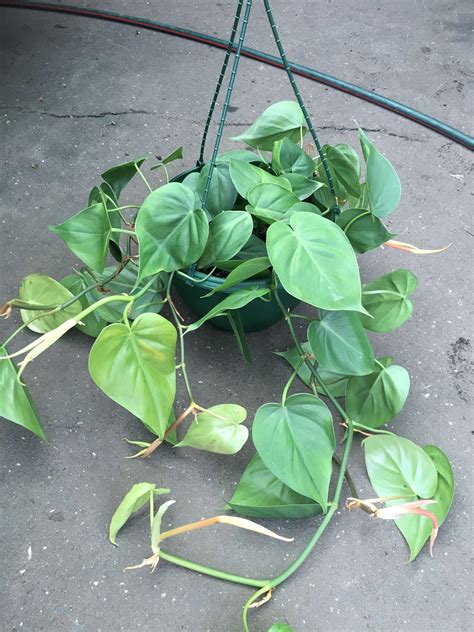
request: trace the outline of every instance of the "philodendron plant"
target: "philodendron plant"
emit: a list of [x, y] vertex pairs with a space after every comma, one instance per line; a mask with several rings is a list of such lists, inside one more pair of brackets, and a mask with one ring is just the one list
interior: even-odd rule
[[[359, 507], [373, 517], [393, 519], [406, 540], [413, 561], [429, 538], [431, 547], [453, 499], [454, 479], [448, 458], [435, 445], [420, 446], [384, 428], [401, 412], [411, 387], [408, 372], [391, 357], [375, 358], [368, 333], [387, 333], [402, 325], [413, 313], [411, 297], [417, 286], [416, 276], [404, 267], [361, 284], [357, 256], [386, 244], [416, 253], [427, 252], [395, 240], [383, 223], [399, 204], [401, 184], [393, 167], [361, 129], [359, 135], [364, 167], [357, 151], [345, 144], [327, 145], [314, 155], [312, 145], [304, 147], [305, 120], [299, 105], [288, 101], [272, 105], [237, 139], [250, 148], [227, 152], [169, 181], [169, 163], [182, 157], [181, 147], [150, 168], [162, 172], [167, 183], [155, 187], [144, 170], [145, 156], [104, 171], [101, 183], [90, 191], [87, 207], [52, 229], [83, 263], [79, 270], [59, 281], [38, 273], [22, 279], [17, 297], [6, 302], [1, 311], [4, 317], [19, 308], [23, 324], [0, 346], [1, 415], [44, 438], [43, 430], [21, 375], [28, 364], [74, 327], [95, 339], [89, 355], [89, 373], [99, 389], [138, 418], [153, 436], [149, 441], [133, 442], [141, 448], [136, 456], [149, 457], [163, 441], [222, 454], [236, 454], [248, 439], [245, 408], [238, 403], [196, 402], [185, 362], [186, 338], [211, 319], [227, 315], [245, 358], [250, 358], [239, 310], [248, 305], [256, 312], [271, 300], [280, 309], [293, 341], [293, 348], [279, 353], [292, 367], [291, 377], [282, 389], [281, 401], [263, 404], [256, 412], [252, 425], [252, 438], [256, 451], [227, 505], [236, 515], [220, 516], [161, 532], [162, 517], [173, 501], [164, 502], [154, 516], [154, 497], [168, 491], [146, 482], [134, 485], [120, 504], [109, 527], [111, 541], [133, 513], [150, 503], [152, 555], [141, 564], [155, 568], [161, 558], [182, 566], [258, 589], [245, 605], [243, 626], [248, 631], [247, 610], [291, 575], [307, 557], [339, 508], [345, 478], [350, 489], [349, 508]], [[276, 578], [262, 580], [231, 574], [171, 555], [161, 548], [163, 539], [220, 522], [276, 536], [247, 518], [305, 518], [320, 515], [314, 535], [295, 561]], [[214, 298], [213, 306], [196, 321], [185, 324], [173, 301], [173, 283], [179, 278], [194, 286], [213, 278], [213, 290], [201, 293]], [[354, 431], [366, 435], [362, 443], [368, 475], [378, 498], [361, 500], [348, 470]], [[146, 187], [145, 200], [123, 199], [125, 186], [137, 175]], [[17, 333], [25, 327], [42, 335], [15, 353], [9, 348]], [[189, 400], [184, 410], [174, 410], [177, 371], [182, 376]], [[337, 455], [333, 415], [329, 403], [345, 428], [341, 456]], [[307, 340], [299, 340], [293, 324], [296, 318], [307, 321]], [[304, 315], [289, 311], [288, 299], [309, 305]], [[296, 379], [306, 386], [290, 396], [289, 391]], [[180, 440], [178, 427], [187, 424], [188, 428]], [[18, 371], [12, 360], [23, 355]], [[285, 623], [271, 630], [289, 630]]]

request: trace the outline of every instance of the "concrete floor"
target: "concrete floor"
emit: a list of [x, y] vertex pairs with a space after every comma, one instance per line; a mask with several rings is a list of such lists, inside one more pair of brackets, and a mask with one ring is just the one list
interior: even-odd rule
[[[414, 317], [400, 330], [372, 339], [379, 355], [391, 354], [411, 372], [412, 384], [410, 398], [392, 428], [420, 444], [436, 442], [452, 459], [457, 485], [453, 508], [439, 535], [433, 560], [425, 550], [413, 564], [407, 564], [407, 548], [394, 525], [341, 510], [315, 551], [297, 575], [276, 591], [270, 604], [251, 614], [252, 630], [264, 632], [277, 620], [287, 620], [296, 631], [409, 630], [469, 630], [470, 485], [470, 444], [472, 429], [471, 333], [472, 297], [471, 154], [461, 147], [396, 115], [301, 79], [302, 91], [324, 142], [356, 142], [355, 118], [398, 168], [404, 188], [402, 203], [389, 225], [407, 241], [427, 247], [453, 244], [442, 256], [418, 257], [384, 249], [360, 258], [366, 281], [397, 267], [409, 267], [420, 277]], [[176, 525], [215, 514], [223, 508], [222, 491], [229, 497], [251, 452], [250, 444], [233, 458], [184, 449], [176, 453], [166, 447], [148, 462], [124, 460], [130, 451], [121, 438], [148, 438], [140, 423], [96, 390], [87, 374], [89, 339], [75, 332], [38, 359], [25, 374], [50, 440], [46, 445], [13, 424], [1, 422], [0, 467], [2, 484], [0, 593], [1, 631], [183, 630], [237, 632], [248, 589], [203, 577], [163, 562], [155, 576], [145, 571], [124, 571], [125, 566], [139, 562], [148, 553], [147, 517], [137, 518], [119, 537], [119, 549], [107, 543], [108, 520], [122, 495], [135, 482], [148, 480], [171, 488], [176, 502], [165, 522]], [[144, 153], [166, 153], [182, 143], [187, 151], [183, 165], [192, 165], [197, 155], [199, 134], [222, 56], [220, 51], [160, 34], [73, 17], [0, 9], [3, 156], [0, 247], [0, 297], [13, 297], [23, 276], [35, 270], [61, 279], [77, 262], [46, 228], [84, 207], [89, 190], [104, 168]], [[469, 0], [327, 1], [273, 0], [290, 58], [390, 96], [467, 131], [472, 107], [469, 59], [472, 12]], [[271, 351], [285, 349], [290, 341], [282, 323], [253, 336], [255, 365], [243, 366], [231, 337], [207, 326], [191, 337], [188, 363], [199, 401], [204, 405], [237, 400], [248, 408], [250, 420], [258, 405], [278, 397], [288, 369]], [[312, 521], [267, 523], [296, 539], [292, 546], [226, 528], [185, 536], [169, 545], [170, 551], [251, 576], [268, 576], [283, 568], [303, 546], [314, 528]], [[103, 1], [89, 4], [149, 17], [225, 37], [234, 2], [158, 1], [147, 2]], [[284, 73], [245, 59], [241, 64], [227, 137], [249, 122], [271, 102], [292, 97]], [[261, 49], [274, 51], [262, 8], [257, 1], [247, 43]], [[362, 495], [370, 495], [357, 439], [351, 467]], [[16, 318], [1, 323], [3, 337], [15, 326]], [[142, 194], [139, 183], [130, 189], [130, 199]]]

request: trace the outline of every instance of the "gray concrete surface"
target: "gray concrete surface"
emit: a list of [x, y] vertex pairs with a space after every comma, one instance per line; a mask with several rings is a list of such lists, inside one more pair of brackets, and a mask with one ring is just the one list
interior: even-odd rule
[[[471, 325], [472, 289], [471, 156], [466, 150], [429, 131], [368, 104], [301, 79], [302, 90], [324, 142], [356, 142], [353, 118], [365, 127], [398, 168], [405, 189], [400, 209], [389, 223], [408, 241], [429, 247], [453, 244], [445, 254], [422, 258], [383, 249], [361, 258], [364, 280], [398, 267], [409, 267], [420, 277], [414, 316], [400, 331], [372, 338], [378, 354], [391, 354], [411, 372], [412, 386], [409, 400], [392, 428], [422, 444], [434, 441], [450, 456], [458, 484], [452, 510], [438, 537], [433, 560], [425, 550], [414, 564], [407, 564], [406, 546], [394, 525], [341, 511], [309, 560], [296, 576], [276, 591], [270, 604], [251, 614], [252, 630], [265, 632], [275, 620], [287, 620], [297, 631], [402, 630], [468, 630], [470, 626], [470, 442], [472, 431]], [[124, 460], [130, 451], [121, 438], [148, 438], [140, 423], [96, 390], [87, 374], [88, 338], [73, 333], [29, 367], [26, 376], [50, 441], [47, 445], [12, 424], [1, 422], [0, 467], [2, 486], [1, 503], [0, 630], [89, 631], [179, 630], [232, 632], [240, 630], [241, 607], [251, 591], [163, 563], [156, 574], [123, 569], [148, 553], [146, 516], [136, 519], [122, 532], [117, 549], [107, 542], [107, 524], [118, 501], [132, 483], [144, 480], [171, 487], [176, 503], [165, 521], [174, 525], [212, 515], [222, 508], [222, 490], [229, 496], [251, 452], [250, 444], [234, 457], [221, 457], [187, 449], [176, 453], [166, 447], [148, 462]], [[36, 270], [60, 279], [76, 261], [46, 228], [84, 207], [88, 190], [105, 167], [146, 152], [166, 152], [184, 143], [187, 166], [196, 159], [200, 129], [223, 53], [161, 34], [71, 17], [0, 9], [1, 62], [2, 182], [0, 249], [0, 295], [5, 299], [15, 295], [21, 277]], [[472, 107], [469, 59], [472, 12], [470, 1], [273, 1], [290, 58], [391, 96], [467, 131]], [[255, 364], [243, 366], [231, 337], [208, 327], [191, 337], [188, 364], [200, 403], [241, 401], [252, 415], [259, 405], [278, 397], [288, 369], [270, 351], [286, 348], [290, 341], [282, 323], [253, 336]], [[304, 544], [314, 528], [313, 521], [268, 523], [296, 539], [290, 546], [226, 528], [182, 537], [168, 547], [185, 556], [253, 576], [266, 576], [284, 567]], [[91, 5], [147, 16], [222, 36], [227, 33], [234, 2], [158, 1], [147, 2], [103, 1]], [[272, 102], [292, 96], [284, 74], [246, 59], [241, 65], [227, 137]], [[261, 5], [257, 1], [248, 44], [267, 50], [274, 49]], [[370, 494], [357, 439], [351, 466], [362, 494]], [[17, 318], [1, 323], [4, 338]], [[142, 194], [139, 183], [130, 189], [130, 200]]]

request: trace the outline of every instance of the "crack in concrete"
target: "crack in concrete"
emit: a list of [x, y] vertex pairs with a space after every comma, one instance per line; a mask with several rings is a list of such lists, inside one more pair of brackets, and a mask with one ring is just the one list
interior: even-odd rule
[[[2, 106], [0, 110], [9, 111], [7, 110], [30, 114], [38, 114], [59, 119], [74, 119], [103, 118], [109, 116], [122, 116], [138, 114], [147, 115], [152, 115], [158, 118], [166, 119], [183, 120], [183, 117], [168, 115], [160, 115], [153, 111], [129, 109], [129, 110], [115, 112], [109, 111], [87, 114], [60, 114], [52, 112], [37, 110], [31, 108], [19, 106]], [[388, 131], [382, 128], [366, 128], [363, 130], [370, 133], [379, 133], [405, 140], [422, 143], [428, 142], [422, 139]], [[317, 130], [328, 130], [342, 132], [349, 132], [358, 131], [358, 127], [352, 127], [327, 125], [325, 126], [318, 126]], [[242, 122], [236, 123], [228, 121], [228, 127], [249, 127], [251, 123]], [[189, 123], [200, 124], [202, 121], [192, 120], [188, 120]]]
[[156, 113], [151, 111], [130, 109], [130, 110], [114, 112], [109, 111], [87, 114], [60, 114], [52, 112], [37, 110], [30, 108], [19, 106], [5, 106], [0, 108], [0, 110], [7, 110], [30, 114], [38, 114], [54, 118], [63, 119], [72, 119], [101, 118], [109, 116], [119, 116], [135, 114], [153, 115]]

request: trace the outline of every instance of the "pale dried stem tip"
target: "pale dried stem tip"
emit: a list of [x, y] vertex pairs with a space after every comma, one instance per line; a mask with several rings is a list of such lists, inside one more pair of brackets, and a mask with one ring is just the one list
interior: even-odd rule
[[268, 592], [266, 593], [262, 599], [256, 602], [252, 603], [249, 607], [250, 608], [257, 608], [263, 605], [269, 601], [271, 599], [274, 588], [269, 588]]
[[5, 318], [5, 319], [9, 317], [11, 314], [13, 310], [9, 302], [6, 302], [5, 304], [0, 307], [0, 316]]
[[439, 528], [438, 517], [433, 513], [423, 509], [424, 506], [438, 503], [433, 499], [418, 499], [418, 500], [391, 506], [382, 508], [378, 508], [376, 504], [387, 501], [405, 498], [405, 496], [390, 496], [390, 497], [367, 499], [363, 500], [354, 498], [348, 498], [346, 502], [346, 507], [350, 510], [353, 508], [360, 508], [372, 517], [383, 519], [396, 519], [408, 515], [420, 515], [432, 521], [432, 528], [429, 545], [429, 551], [431, 556], [433, 556], [433, 546], [437, 536]]
[[171, 537], [199, 529], [219, 524], [225, 524], [253, 531], [262, 535], [288, 542], [292, 542], [295, 538], [286, 538], [250, 520], [238, 517], [221, 515], [181, 526], [171, 530], [162, 533], [160, 537], [160, 542]]
[[392, 240], [390, 240], [382, 244], [390, 247], [414, 254], [424, 255], [425, 254], [433, 254], [442, 252], [448, 249], [451, 245], [437, 249], [421, 249], [416, 246], [403, 242]]
[[151, 566], [151, 574], [155, 571], [159, 561], [159, 551], [147, 559], [146, 557], [140, 564], [126, 567], [126, 570], [132, 570], [142, 568], [146, 566]]

